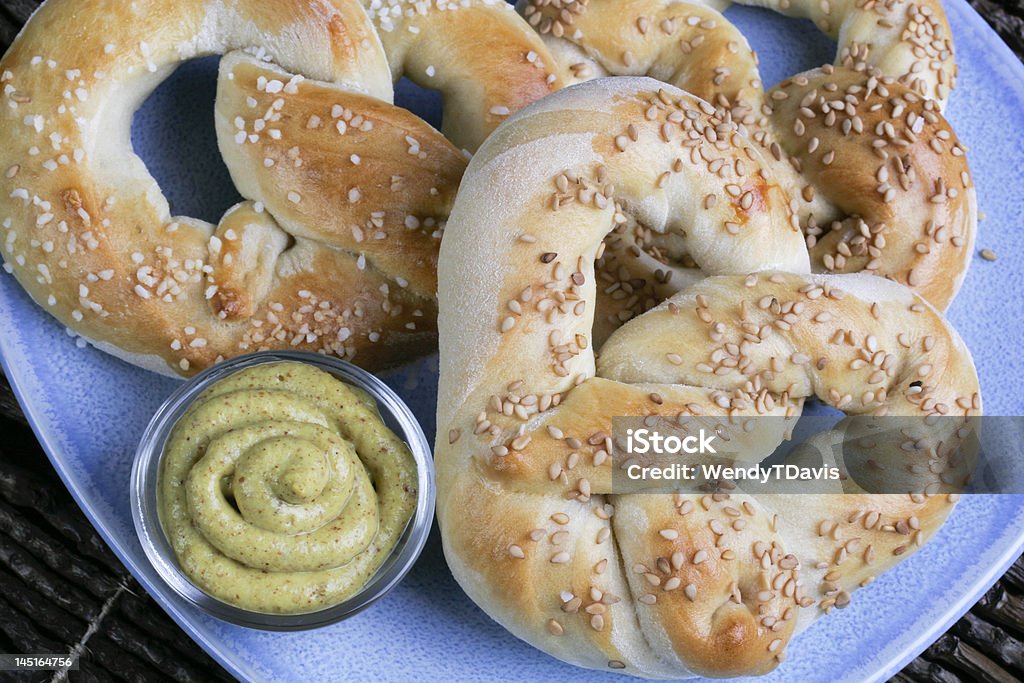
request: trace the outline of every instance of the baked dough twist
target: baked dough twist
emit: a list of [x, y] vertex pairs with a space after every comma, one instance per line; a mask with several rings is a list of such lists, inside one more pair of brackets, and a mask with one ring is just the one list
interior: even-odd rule
[[[594, 329], [598, 344], [625, 320], [651, 307], [682, 286], [708, 274], [741, 273], [766, 268], [808, 273], [808, 259], [790, 202], [759, 151], [735, 126], [716, 117], [714, 108], [688, 94], [648, 79], [606, 79], [565, 90], [544, 99], [525, 114], [528, 124], [499, 128], [487, 150], [513, 149], [494, 169], [494, 187], [505, 186], [490, 205], [479, 205], [478, 211], [498, 211], [525, 198], [537, 213], [502, 240], [543, 246], [541, 261], [556, 277], [579, 272], [580, 264], [566, 256], [567, 244], [555, 227], [589, 221], [595, 207], [616, 227], [608, 250], [598, 254], [598, 318]], [[685, 253], [692, 267], [675, 267], [657, 260], [630, 242], [640, 233], [658, 236], [667, 251]], [[517, 292], [501, 304], [505, 326], [516, 325], [520, 308], [529, 304], [528, 294]], [[584, 306], [578, 296], [550, 300], [552, 317]], [[540, 172], [553, 163], [560, 173]]]
[[977, 222], [977, 198], [966, 155], [967, 151], [934, 103], [888, 78], [864, 71], [826, 66], [788, 79], [770, 92], [770, 117], [779, 146], [800, 173], [801, 220], [815, 272], [869, 272], [907, 285], [940, 309], [947, 308], [961, 287], [973, 254]]
[[[741, 33], [712, 6], [661, 0], [596, 0], [568, 3], [539, 0], [519, 5], [527, 19], [542, 32], [569, 84], [606, 75], [646, 75], [671, 83], [710, 102], [764, 148], [773, 171], [794, 199], [816, 272], [852, 272], [864, 270], [908, 284], [939, 308], [947, 308], [964, 278], [972, 252], [977, 208], [965, 151], [941, 113], [956, 73], [948, 28], [940, 4], [873, 3], [859, 7], [849, 3], [783, 3], [786, 10], [816, 19], [826, 31], [842, 26], [839, 64], [797, 75], [764, 94], [756, 56]], [[871, 24], [879, 26], [870, 45], [861, 41]]]
[[[466, 161], [462, 153], [421, 119], [392, 104], [392, 78], [381, 43], [364, 9], [355, 0], [205, 1], [140, 0], [127, 4], [96, 0], [50, 0], [34, 15], [0, 63], [4, 105], [0, 118], [0, 217], [5, 264], [39, 304], [95, 346], [160, 373], [190, 374], [230, 355], [270, 348], [298, 348], [336, 354], [372, 368], [397, 363], [435, 348], [436, 257], [441, 233]], [[217, 225], [176, 215], [130, 144], [130, 118], [146, 97], [181, 61], [221, 53], [215, 120], [220, 150], [237, 188], [247, 200], [229, 210]], [[527, 63], [525, 54], [544, 48], [519, 20], [519, 36], [509, 27], [510, 12], [494, 7], [515, 62], [492, 61], [486, 84], [474, 80], [445, 81], [445, 94], [478, 115], [502, 83], [516, 107], [548, 87], [548, 71]], [[429, 41], [407, 47], [408, 59], [429, 59], [440, 47]], [[450, 52], [469, 61], [468, 38]], [[490, 119], [469, 129], [486, 129]]]
[[[761, 89], [760, 80], [747, 58], [751, 50], [742, 36], [720, 13], [730, 4], [726, 2], [695, 3], [653, 0], [520, 0], [517, 6], [529, 23], [541, 33], [563, 65], [566, 82], [603, 75], [657, 75], [644, 70], [655, 66], [661, 74], [689, 79], [700, 88], [729, 84], [731, 98], [748, 88]], [[940, 0], [740, 0], [739, 4], [768, 8], [791, 16], [810, 19], [839, 45], [835, 66], [874, 68], [944, 108], [957, 79], [951, 30]], [[749, 101], [756, 104], [755, 93]]]
[[[956, 498], [941, 484], [927, 493], [775, 496], [749, 493], [615, 495], [612, 488], [613, 416], [721, 416], [719, 422], [749, 416], [798, 416], [804, 399], [813, 396], [851, 413], [965, 417], [981, 411], [978, 381], [968, 350], [937, 311], [906, 287], [868, 275], [829, 276], [768, 272], [707, 278], [618, 329], [595, 356], [595, 302], [602, 284], [593, 263], [614, 221], [613, 203], [659, 176], [658, 126], [638, 130], [636, 162], [602, 202], [577, 200], [555, 209], [548, 196], [569, 179], [589, 179], [618, 166], [606, 134], [595, 135], [593, 122], [610, 116], [627, 126], [630, 111], [680, 112], [694, 124], [705, 120], [692, 97], [646, 80], [607, 79], [567, 89], [525, 109], [489, 138], [470, 164], [450, 219], [440, 255], [439, 305], [441, 346], [437, 444], [438, 514], [447, 561], [460, 585], [486, 612], [519, 637], [568, 663], [656, 678], [698, 675], [729, 676], [765, 673], [782, 660], [791, 635], [814, 618], [849, 603], [851, 592], [911, 552], [938, 528]], [[637, 205], [667, 214], [674, 188], [695, 182], [684, 171]]]
[[474, 152], [487, 136], [512, 113], [563, 86], [555, 71], [555, 65], [541, 39], [516, 13], [513, 7], [502, 0], [362, 0], [378, 31], [395, 81], [404, 76], [424, 88], [439, 90], [445, 94], [442, 127], [444, 135], [460, 148]]
[[858, 69], [863, 66], [892, 78], [919, 95], [937, 102], [940, 109], [945, 108], [958, 76], [951, 28], [940, 0], [742, 0], [740, 4], [765, 7], [793, 17], [809, 19], [840, 45], [834, 65]]

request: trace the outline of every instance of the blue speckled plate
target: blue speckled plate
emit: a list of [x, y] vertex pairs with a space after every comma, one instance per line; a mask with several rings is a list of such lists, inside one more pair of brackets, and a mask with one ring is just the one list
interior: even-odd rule
[[[83, 509], [127, 567], [194, 639], [238, 678], [266, 680], [423, 680], [610, 681], [622, 678], [568, 667], [510, 636], [470, 602], [449, 576], [436, 532], [415, 568], [401, 586], [370, 610], [346, 622], [309, 633], [263, 633], [225, 624], [200, 614], [161, 585], [135, 537], [129, 506], [129, 473], [136, 444], [149, 418], [177, 384], [76, 344], [53, 319], [34, 306], [11, 277], [0, 272], [0, 347], [4, 368], [50, 458]], [[1024, 186], [1024, 68], [964, 0], [946, 0], [961, 66], [961, 83], [947, 112], [961, 139], [972, 148], [969, 156], [986, 220], [981, 223], [978, 244], [998, 251], [998, 263], [975, 260], [950, 316], [974, 352], [989, 414], [1024, 415], [1024, 357], [1012, 342], [1024, 339]], [[791, 643], [787, 663], [764, 680], [837, 681], [883, 680], [932, 642], [996, 580], [1024, 546], [1024, 496], [973, 496], [962, 501], [933, 542], [860, 593], [850, 607], [822, 621]], [[215, 220], [237, 197], [226, 172], [217, 160], [212, 117], [214, 63], [209, 60], [184, 67], [152, 97], [136, 120], [134, 140], [178, 212]], [[834, 47], [810, 26], [758, 10], [734, 8], [728, 12], [761, 55], [766, 83], [773, 83], [790, 74], [830, 60]], [[433, 434], [436, 361], [429, 360], [385, 378], [417, 411], [429, 436]], [[436, 102], [414, 96], [416, 107], [437, 113]], [[212, 160], [197, 170], [195, 159]]]

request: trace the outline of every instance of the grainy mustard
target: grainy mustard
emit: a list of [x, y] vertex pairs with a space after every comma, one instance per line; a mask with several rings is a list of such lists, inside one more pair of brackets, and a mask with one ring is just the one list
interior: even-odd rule
[[408, 447], [384, 424], [371, 397], [325, 372], [302, 363], [282, 362], [251, 367], [214, 384], [195, 400], [173, 429], [163, 455], [158, 485], [159, 517], [183, 571], [198, 587], [213, 596], [248, 610], [270, 613], [305, 613], [339, 603], [359, 591], [388, 557], [414, 513], [417, 496], [417, 468]]

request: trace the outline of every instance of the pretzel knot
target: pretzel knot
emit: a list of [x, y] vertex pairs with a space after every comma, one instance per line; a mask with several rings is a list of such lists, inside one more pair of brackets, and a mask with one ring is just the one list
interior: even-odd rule
[[[225, 357], [256, 350], [291, 347], [335, 354], [373, 368], [431, 351], [435, 337], [436, 254], [445, 221], [466, 162], [462, 153], [425, 122], [395, 105], [387, 56], [368, 15], [355, 0], [197, 1], [142, 0], [116, 8], [98, 0], [49, 0], [32, 19], [0, 63], [4, 103], [0, 124], [0, 168], [4, 172], [0, 206], [6, 264], [36, 301], [80, 335], [118, 356], [161, 372], [190, 374]], [[388, 41], [398, 64], [432, 64], [417, 74], [465, 110], [459, 144], [471, 148], [512, 111], [560, 85], [544, 64], [547, 52], [538, 37], [509, 8], [470, 1], [465, 7], [393, 5], [405, 36], [444, 17], [462, 38], [442, 46], [434, 39]], [[217, 86], [216, 127], [220, 151], [244, 202], [230, 209], [216, 225], [174, 214], [130, 142], [131, 116], [144, 99], [180, 62], [210, 54], [222, 54]], [[485, 63], [474, 57], [482, 44], [466, 29], [490, 18], [501, 44]]]
[[[764, 263], [787, 251], [779, 242], [793, 229], [784, 210], [773, 223], [774, 189], [755, 191], [758, 210], [746, 216], [742, 196], [772, 184], [755, 148], [733, 141], [699, 99], [649, 80], [624, 78], [577, 85], [526, 108], [493, 135], [472, 160], [449, 222], [440, 257], [439, 303], [441, 347], [437, 445], [438, 513], [448, 565], [469, 596], [517, 636], [567, 662], [658, 678], [692, 675], [732, 676], [764, 673], [781, 662], [791, 636], [822, 614], [849, 604], [852, 592], [923, 544], [946, 517], [966, 473], [948, 437], [982, 410], [978, 381], [969, 352], [935, 308], [901, 284], [866, 275], [816, 275], [768, 271], [706, 278], [620, 328], [594, 353], [602, 284], [594, 265], [608, 233], [626, 212], [657, 229], [671, 230], [675, 215], [686, 215], [688, 230], [678, 238], [700, 244], [703, 268], [759, 252]], [[780, 496], [756, 489], [711, 493], [623, 493], [613, 488], [613, 416], [708, 419], [741, 437], [748, 417], [794, 418], [811, 396], [854, 415], [947, 418], [931, 433], [946, 446], [859, 443], [843, 470], [863, 469], [871, 458], [903, 469], [897, 494], [870, 494], [852, 484], [828, 494]], [[783, 438], [777, 421], [756, 421], [750, 444]], [[724, 157], [738, 191], [730, 192], [705, 167]], [[636, 129], [618, 146], [623, 125]], [[720, 200], [700, 209], [709, 194]], [[738, 157], [748, 173], [735, 172]]]
[[[519, 224], [514, 235], [519, 244], [544, 246], [539, 261], [550, 270], [552, 296], [538, 302], [549, 317], [584, 314], [586, 307], [580, 293], [591, 282], [580, 277], [581, 263], [570, 257], [576, 237], [546, 229], [597, 212], [615, 228], [613, 249], [640, 230], [659, 236], [667, 250], [682, 252], [698, 269], [671, 266], [632, 244], [619, 255], [599, 250], [596, 340], [600, 344], [610, 331], [632, 316], [637, 306], [650, 304], [704, 274], [740, 273], [767, 267], [806, 273], [810, 267], [791, 203], [760, 150], [732, 124], [719, 118], [709, 104], [667, 87], [650, 89], [652, 82], [623, 79], [621, 85], [605, 81], [599, 87], [575, 88], [530, 111], [529, 117], [538, 123], [525, 129], [538, 132], [536, 143], [557, 143], [558, 159], [571, 160], [566, 171], [546, 180], [543, 191], [528, 183], [533, 174], [521, 168], [509, 176], [503, 197], [529, 194], [541, 210], [536, 222]], [[515, 327], [523, 309], [533, 301], [533, 292], [509, 292], [501, 328]], [[525, 127], [499, 129], [493, 150], [512, 143], [510, 137]], [[552, 365], [556, 372], [564, 371], [564, 363], [556, 357]], [[563, 279], [570, 278], [571, 287], [559, 295]], [[546, 137], [551, 125], [556, 125], [560, 135]], [[512, 162], [501, 167], [511, 172]]]
[[[794, 202], [816, 272], [871, 272], [910, 286], [939, 308], [947, 308], [962, 283], [973, 249], [978, 207], [964, 149], [941, 114], [957, 75], [949, 26], [939, 2], [851, 2], [791, 0], [753, 3], [812, 20], [840, 43], [836, 64], [792, 77], [765, 94], [756, 56], [739, 30], [715, 9], [703, 5], [659, 0], [587, 1], [532, 0], [519, 5], [525, 16], [544, 36], [568, 84], [603, 76], [649, 76], [676, 85], [715, 105], [722, 118], [736, 123], [769, 153], [768, 163]], [[611, 254], [623, 260], [623, 248], [638, 247], [659, 260], [692, 266], [657, 239], [641, 234], [611, 247]], [[658, 297], [642, 297], [634, 312], [646, 310]]]

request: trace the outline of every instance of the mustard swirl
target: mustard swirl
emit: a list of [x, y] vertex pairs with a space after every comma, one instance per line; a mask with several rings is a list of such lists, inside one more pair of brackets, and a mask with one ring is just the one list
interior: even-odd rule
[[214, 384], [197, 398], [175, 426], [164, 450], [158, 487], [159, 517], [183, 572], [206, 593], [243, 608], [266, 613], [305, 613], [336, 604], [360, 591], [387, 558], [413, 515], [417, 498], [416, 465], [408, 448], [383, 422], [371, 397], [321, 370], [301, 363], [281, 362], [250, 367]]

